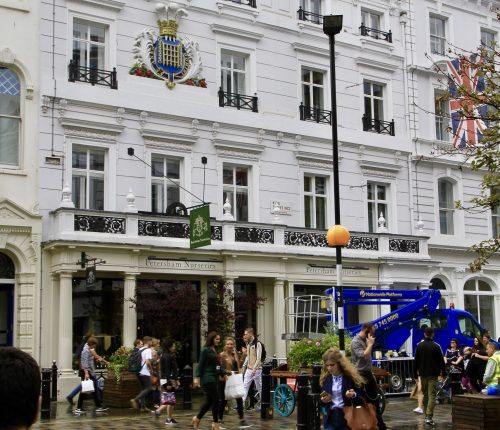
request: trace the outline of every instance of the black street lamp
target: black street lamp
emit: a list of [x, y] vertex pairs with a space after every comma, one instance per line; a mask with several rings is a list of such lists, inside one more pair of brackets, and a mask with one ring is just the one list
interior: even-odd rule
[[[341, 225], [340, 216], [339, 173], [337, 121], [336, 84], [335, 51], [335, 35], [339, 33], [342, 29], [343, 15], [329, 15], [323, 17], [323, 30], [325, 34], [329, 36], [330, 50], [330, 61], [332, 128], [333, 166], [334, 201], [335, 215], [335, 225], [330, 228], [327, 233], [327, 241], [329, 246], [334, 246], [336, 250], [336, 289], [338, 293], [337, 312], [337, 316], [339, 339], [339, 348], [342, 353], [345, 353], [345, 347], [344, 330], [345, 326], [344, 317], [344, 304], [342, 274], [342, 247], [347, 245], [349, 240], [349, 233], [347, 229]], [[335, 304], [335, 295], [333, 299]]]

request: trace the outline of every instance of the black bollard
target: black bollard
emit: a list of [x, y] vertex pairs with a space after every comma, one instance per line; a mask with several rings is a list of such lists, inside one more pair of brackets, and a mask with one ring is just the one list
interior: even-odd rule
[[308, 430], [307, 407], [307, 397], [309, 393], [310, 388], [308, 375], [304, 372], [300, 372], [297, 377], [297, 416], [297, 422], [296, 429], [299, 430], [301, 429]]
[[50, 368], [42, 368], [41, 391], [42, 398], [41, 405], [41, 419], [51, 419], [51, 404], [50, 406], [51, 396], [50, 390], [52, 369]]
[[269, 419], [273, 417], [273, 410], [271, 406], [271, 387], [272, 379], [271, 374], [272, 364], [264, 364], [262, 367], [262, 381], [261, 404], [261, 419]]
[[312, 368], [311, 387], [311, 392], [314, 394], [319, 394], [321, 393], [320, 378], [322, 367], [321, 365], [317, 364], [313, 364]]
[[58, 368], [55, 360], [53, 360], [51, 377], [51, 401], [57, 401], [58, 393], [58, 385], [57, 381], [58, 377]]
[[307, 425], [308, 430], [320, 430], [321, 424], [321, 420], [320, 416], [321, 410], [320, 393], [312, 393], [307, 395], [307, 411], [308, 427]]
[[193, 375], [193, 371], [192, 366], [186, 365], [183, 370], [182, 378], [183, 396], [183, 410], [192, 410], [192, 391]]

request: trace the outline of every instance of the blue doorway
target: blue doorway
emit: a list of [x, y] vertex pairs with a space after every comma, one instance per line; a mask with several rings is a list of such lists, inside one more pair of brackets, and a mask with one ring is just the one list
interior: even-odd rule
[[0, 284], [0, 347], [8, 346], [12, 346], [13, 338], [13, 319], [14, 295], [13, 297], [14, 290], [14, 286], [9, 284]]

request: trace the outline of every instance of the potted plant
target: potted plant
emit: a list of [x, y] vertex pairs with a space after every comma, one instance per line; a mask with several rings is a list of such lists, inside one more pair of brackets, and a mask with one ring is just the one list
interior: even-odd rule
[[[322, 364], [322, 356], [327, 350], [334, 347], [339, 348], [339, 338], [334, 326], [330, 324], [327, 327], [326, 333], [324, 337], [320, 339], [302, 339], [292, 344], [288, 356], [289, 370], [297, 370], [309, 368], [314, 364]], [[345, 337], [345, 345], [346, 355], [350, 357], [350, 349], [351, 339], [347, 334]]]
[[119, 408], [126, 408], [130, 407], [130, 399], [136, 396], [139, 391], [139, 387], [137, 375], [127, 370], [128, 363], [128, 359], [132, 349], [125, 346], [121, 346], [110, 356], [108, 367], [108, 373], [103, 392], [104, 398], [106, 405]]

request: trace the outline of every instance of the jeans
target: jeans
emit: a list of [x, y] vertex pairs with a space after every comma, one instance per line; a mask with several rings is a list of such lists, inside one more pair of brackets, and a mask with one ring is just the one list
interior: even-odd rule
[[205, 392], [205, 399], [196, 417], [201, 420], [207, 411], [211, 408], [213, 422], [216, 423], [218, 422], [219, 412], [219, 403], [218, 386], [218, 382], [210, 382], [202, 385], [202, 387]]
[[[89, 379], [93, 381], [94, 390], [95, 391], [91, 393], [96, 407], [101, 407], [101, 402], [98, 393], [99, 390], [97, 380], [95, 376], [96, 375], [93, 375], [89, 374]], [[82, 409], [83, 405], [83, 399], [84, 397], [87, 393], [80, 392], [77, 403], [77, 407], [78, 409]], [[81, 381], [85, 380], [84, 372], [80, 370]]]
[[140, 393], [135, 397], [135, 399], [139, 404], [141, 408], [145, 408], [145, 399], [148, 394], [152, 391], [151, 379], [149, 375], [144, 375], [138, 374], [138, 378], [142, 389]]
[[422, 377], [421, 375], [420, 380], [421, 378], [422, 389], [424, 397], [423, 402], [424, 407], [423, 407], [426, 418], [432, 418], [435, 406], [436, 395], [437, 389], [437, 376], [432, 376]]
[[344, 418], [344, 413], [342, 409], [336, 408], [328, 412], [327, 420], [324, 424], [324, 430], [348, 430], [347, 424]]

